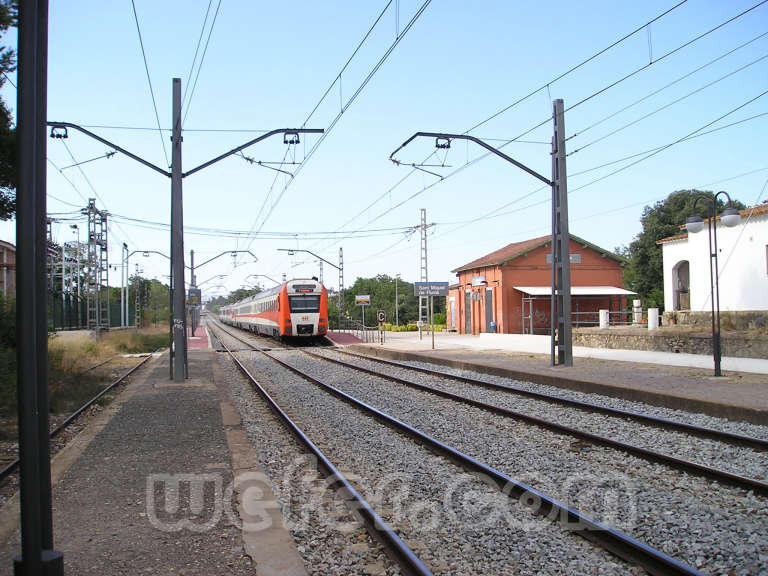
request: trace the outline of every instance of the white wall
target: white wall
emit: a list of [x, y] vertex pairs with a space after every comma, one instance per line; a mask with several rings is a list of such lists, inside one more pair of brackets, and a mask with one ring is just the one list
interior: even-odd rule
[[[743, 216], [741, 223], [732, 229], [718, 223], [717, 230], [720, 297], [720, 310], [727, 311], [768, 310], [768, 266], [766, 252], [768, 244], [768, 215], [762, 214], [747, 221]], [[691, 311], [711, 311], [710, 293], [709, 243], [706, 225], [703, 231], [696, 234], [689, 234], [687, 239], [676, 240], [663, 244], [665, 309], [673, 310], [674, 287], [672, 270], [679, 261], [688, 259], [690, 268], [690, 293]]]

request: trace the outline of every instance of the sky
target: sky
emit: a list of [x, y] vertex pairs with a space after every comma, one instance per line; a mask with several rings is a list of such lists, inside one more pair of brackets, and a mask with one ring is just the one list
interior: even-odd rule
[[[681, 189], [723, 190], [749, 206], [767, 199], [768, 161], [763, 139], [768, 123], [768, 3], [738, 0], [535, 2], [433, 0], [256, 2], [237, 0], [50, 1], [48, 120], [77, 124], [166, 170], [169, 165], [173, 77], [182, 79], [183, 168], [185, 172], [268, 131], [285, 128], [322, 128], [325, 135], [301, 135], [300, 145], [285, 145], [280, 133], [183, 179], [186, 265], [193, 249], [204, 300], [255, 284], [268, 287], [280, 279], [318, 276], [318, 256], [338, 266], [341, 247], [347, 288], [356, 278], [398, 274], [409, 282], [420, 280], [420, 209], [426, 209], [429, 281], [456, 281], [451, 270], [506, 245], [551, 233], [551, 191], [524, 171], [468, 142], [452, 140], [450, 149], [436, 149], [434, 139], [419, 138], [396, 154], [400, 166], [389, 161], [390, 154], [417, 131], [471, 134], [546, 177], [551, 177], [552, 100], [564, 100], [570, 232], [608, 250], [629, 244], [641, 230], [642, 209]], [[130, 273], [168, 282], [170, 246], [170, 179], [119, 153], [77, 131], [69, 130], [67, 139], [48, 140], [48, 207], [56, 243], [86, 235], [86, 219], [80, 212], [93, 197], [99, 209], [109, 211], [109, 285], [121, 285], [121, 245], [128, 244]], [[15, 221], [0, 223], [0, 239], [15, 242]], [[337, 268], [324, 264], [324, 284], [339, 287]], [[17, 91], [6, 81], [0, 94], [14, 109]], [[14, 30], [2, 42], [15, 46]]]

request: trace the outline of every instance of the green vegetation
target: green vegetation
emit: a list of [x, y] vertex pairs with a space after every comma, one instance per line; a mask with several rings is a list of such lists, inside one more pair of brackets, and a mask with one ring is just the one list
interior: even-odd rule
[[[662, 246], [655, 244], [658, 240], [685, 232], [684, 225], [687, 217], [692, 214], [695, 197], [703, 194], [712, 198], [714, 193], [695, 190], [682, 190], [671, 193], [665, 200], [644, 208], [641, 220], [643, 229], [628, 246], [617, 249], [617, 252], [627, 258], [629, 262], [624, 271], [624, 282], [628, 289], [636, 291], [643, 302], [644, 308], [653, 307], [664, 309]], [[707, 215], [711, 202], [698, 201], [697, 213], [705, 219]], [[745, 209], [745, 205], [734, 199], [733, 206], [740, 210]], [[718, 214], [725, 206], [722, 200], [718, 200]]]

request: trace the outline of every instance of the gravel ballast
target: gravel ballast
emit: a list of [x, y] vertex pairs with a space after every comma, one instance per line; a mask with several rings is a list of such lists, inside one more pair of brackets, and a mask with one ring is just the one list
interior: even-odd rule
[[[768, 570], [768, 559], [763, 553], [768, 516], [765, 499], [679, 472], [606, 448], [573, 444], [574, 439], [477, 409], [330, 363], [322, 363], [299, 352], [280, 352], [279, 356], [295, 366], [426, 432], [484, 462], [528, 483], [693, 566], [712, 573], [753, 574]], [[765, 465], [758, 461], [745, 464], [745, 455], [732, 447], [734, 454], [721, 457], [739, 459], [738, 466], [758, 470]], [[686, 444], [681, 452], [699, 454], [699, 444], [711, 442], [681, 435]], [[668, 452], [658, 429], [654, 449]], [[432, 377], [409, 372], [408, 379], [422, 383]], [[599, 488], [606, 485], [614, 487], [607, 497], [600, 495]], [[397, 368], [386, 366], [385, 371], [394, 375]], [[617, 437], [621, 432], [609, 430], [604, 433]], [[543, 416], [541, 406], [536, 415]]]
[[425, 563], [439, 574], [593, 573], [598, 574], [641, 573], [634, 568], [546, 520], [534, 516], [525, 508], [410, 440], [352, 409], [257, 353], [239, 353], [238, 357], [254, 372], [281, 404], [340, 468], [353, 471], [357, 486], [390, 525], [394, 527]]

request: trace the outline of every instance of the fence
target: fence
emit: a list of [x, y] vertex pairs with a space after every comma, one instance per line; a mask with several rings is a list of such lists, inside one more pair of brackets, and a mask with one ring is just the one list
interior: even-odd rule
[[[62, 298], [61, 293], [48, 293], [48, 326], [50, 331], [74, 330], [87, 328], [87, 301], [84, 297], [79, 300], [73, 295], [68, 295]], [[120, 327], [121, 320], [120, 301], [110, 301], [109, 326], [113, 328]], [[134, 318], [134, 308], [131, 301], [129, 308], [128, 326], [133, 326]]]
[[372, 327], [364, 325], [361, 321], [346, 318], [341, 320], [341, 325], [336, 331], [352, 333], [359, 338], [362, 342], [369, 343], [385, 343], [386, 333], [377, 326]]

